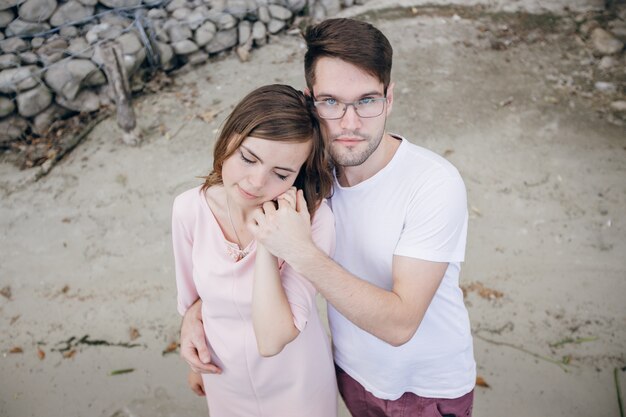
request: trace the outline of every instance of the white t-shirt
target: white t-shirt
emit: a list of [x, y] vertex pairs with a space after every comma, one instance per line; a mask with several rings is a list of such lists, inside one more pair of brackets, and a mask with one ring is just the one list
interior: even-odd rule
[[377, 398], [395, 400], [408, 391], [420, 396], [438, 398], [457, 398], [471, 391], [475, 384], [476, 373], [469, 319], [459, 284], [460, 263], [464, 260], [468, 218], [465, 186], [456, 168], [445, 159], [430, 151], [412, 144], [402, 137], [396, 137], [402, 141], [391, 161], [376, 175], [352, 187], [341, 187], [337, 182], [330, 202], [335, 216], [337, 240], [334, 260], [355, 275], [389, 291], [392, 287], [392, 262], [395, 255], [449, 263], [444, 277], [416, 333], [410, 341], [400, 347], [394, 347], [361, 329], [349, 321], [329, 304], [328, 312], [333, 341], [335, 362]]

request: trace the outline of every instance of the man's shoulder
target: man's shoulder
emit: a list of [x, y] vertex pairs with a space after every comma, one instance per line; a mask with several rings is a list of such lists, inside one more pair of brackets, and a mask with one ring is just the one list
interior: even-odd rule
[[443, 176], [452, 178], [461, 179], [459, 171], [452, 163], [442, 156], [433, 151], [413, 143], [403, 137], [398, 135], [393, 135], [403, 140], [401, 147], [399, 149], [404, 172], [411, 172], [416, 175], [429, 177], [434, 176], [439, 177]]

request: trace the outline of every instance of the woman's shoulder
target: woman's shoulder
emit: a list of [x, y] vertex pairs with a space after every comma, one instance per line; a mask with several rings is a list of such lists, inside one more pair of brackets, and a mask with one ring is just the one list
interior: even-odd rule
[[174, 213], [179, 213], [181, 214], [193, 209], [200, 201], [201, 203], [202, 195], [201, 186], [197, 186], [181, 193], [175, 197], [173, 205], [173, 209]]

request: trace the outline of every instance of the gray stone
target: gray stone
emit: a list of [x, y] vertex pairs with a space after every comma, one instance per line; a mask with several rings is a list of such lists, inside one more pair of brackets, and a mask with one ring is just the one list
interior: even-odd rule
[[601, 28], [595, 28], [591, 34], [591, 41], [595, 52], [599, 53], [601, 55], [610, 55], [615, 54], [619, 52], [623, 49], [624, 45], [621, 41], [608, 32]]
[[20, 4], [24, 0], [0, 0], [0, 10], [4, 10], [9, 9], [16, 6]]
[[3, 96], [0, 96], [0, 118], [2, 118], [12, 113], [15, 109], [15, 105], [14, 100], [11, 99]]
[[113, 9], [139, 6], [141, 4], [141, 0], [99, 0], [102, 4], [108, 7]]
[[244, 0], [228, 0], [226, 4], [226, 11], [238, 19], [243, 19], [247, 14], [249, 10], [248, 8], [249, 6], [248, 1]]
[[287, 6], [290, 10], [291, 12], [296, 13], [300, 12], [307, 5], [307, 1], [305, 0], [288, 0], [287, 2]]
[[205, 13], [202, 8], [197, 8], [191, 12], [186, 18], [184, 22], [191, 30], [196, 30], [204, 23], [207, 18]]
[[238, 23], [236, 18], [229, 14], [225, 13], [221, 13], [218, 18], [217, 21], [213, 21], [217, 24], [218, 29], [222, 31], [227, 30], [234, 28], [237, 24]]
[[271, 4], [268, 7], [270, 15], [275, 19], [282, 20], [287, 20], [291, 18], [293, 14], [292, 13], [289, 9], [277, 5]]
[[187, 7], [188, 3], [187, 0], [171, 0], [167, 5], [165, 8], [168, 12], [172, 13], [173, 12], [178, 8]]
[[322, 4], [318, 2], [316, 2], [311, 9], [311, 10], [310, 14], [314, 21], [321, 21], [325, 19], [327, 15], [326, 10]]
[[271, 19], [270, 13], [268, 7], [264, 5], [263, 6], [259, 6], [257, 14], [259, 20], [264, 23], [267, 24]]
[[0, 11], [0, 28], [5, 28], [15, 17], [15, 13], [10, 9], [8, 10], [4, 10]]
[[19, 54], [19, 57], [21, 61], [24, 65], [31, 65], [36, 64], [39, 62], [39, 58], [36, 53], [28, 51]]
[[143, 45], [140, 40], [137, 34], [131, 31], [123, 34], [117, 38], [117, 41], [121, 46], [124, 54], [137, 54], [141, 50], [143, 50]]
[[57, 62], [63, 58], [68, 47], [68, 44], [66, 40], [62, 38], [55, 38], [48, 41], [42, 46], [36, 50], [36, 52], [44, 66], [47, 66], [53, 63]]
[[599, 81], [594, 84], [595, 89], [599, 91], [605, 93], [613, 93], [617, 91], [617, 87], [614, 83], [608, 82]]
[[36, 115], [48, 107], [52, 101], [52, 95], [45, 85], [40, 85], [35, 88], [18, 94], [16, 98], [18, 111], [21, 116], [26, 117], [31, 117]]
[[211, 22], [206, 22], [196, 30], [194, 36], [195, 43], [200, 47], [202, 47], [209, 43], [214, 37], [217, 30], [215, 25]]
[[68, 48], [68, 53], [76, 58], [81, 58], [90, 59], [93, 55], [94, 51], [89, 45], [85, 38], [81, 37], [77, 37], [70, 40], [70, 44]]
[[271, 19], [271, 20], [267, 26], [268, 33], [275, 34], [279, 32], [284, 28], [286, 27], [286, 22], [282, 20], [276, 19]]
[[10, 23], [5, 30], [5, 34], [8, 36], [30, 36], [44, 32], [48, 31], [51, 27], [46, 23], [36, 23], [30, 22], [17, 18]]
[[109, 29], [112, 26], [108, 23], [100, 23], [96, 25], [95, 25], [89, 29], [85, 35], [85, 39], [89, 44], [93, 44], [97, 42], [100, 38], [100, 33], [104, 32], [104, 31]]
[[191, 40], [186, 39], [172, 44], [173, 51], [178, 55], [188, 55], [195, 52], [199, 50], [199, 47]]
[[617, 60], [612, 56], [603, 56], [598, 63], [598, 69], [605, 71], [615, 67]]
[[354, 5], [354, 0], [343, 0], [342, 2], [342, 6], [345, 7], [350, 7]]
[[196, 52], [191, 54], [187, 56], [186, 57], [188, 63], [192, 65], [198, 65], [204, 63], [208, 60], [208, 54], [204, 51], [198, 51]]
[[0, 92], [5, 93], [5, 94], [18, 92], [30, 89], [36, 86], [41, 82], [38, 74], [39, 67], [32, 65], [17, 68], [13, 68], [0, 71]]
[[75, 26], [62, 26], [59, 31], [59, 35], [64, 38], [69, 39], [75, 38], [79, 36], [79, 31], [77, 27]]
[[163, 9], [159, 8], [153, 8], [148, 11], [147, 15], [149, 19], [166, 19], [168, 16], [167, 12]]
[[112, 26], [119, 26], [123, 28], [127, 28], [131, 26], [134, 22], [133, 20], [116, 13], [107, 13], [100, 18], [100, 23], [107, 23]]
[[72, 112], [54, 103], [53, 103], [40, 113], [35, 116], [32, 123], [31, 128], [34, 133], [38, 135], [43, 136], [54, 122], [66, 116]]
[[231, 29], [218, 31], [213, 38], [204, 48], [209, 53], [216, 53], [234, 47], [237, 43], [237, 31], [236, 27]]
[[94, 6], [98, 5], [98, 0], [77, 0], [82, 4], [88, 6]]
[[133, 75], [141, 65], [144, 61], [146, 57], [145, 49], [141, 48], [136, 54], [124, 54], [123, 59], [126, 70], [129, 77]]
[[61, 106], [67, 109], [79, 112], [92, 112], [97, 111], [100, 107], [100, 100], [98, 95], [94, 92], [90, 90], [82, 90], [76, 97], [74, 100], [69, 100], [58, 94], [55, 98], [56, 102]]
[[239, 45], [244, 45], [252, 35], [252, 24], [248, 21], [241, 21], [238, 26], [238, 41]]
[[187, 18], [192, 12], [192, 10], [186, 7], [182, 7], [177, 9], [172, 13], [172, 17], [177, 20], [180, 21], [185, 21]]
[[21, 65], [21, 61], [19, 57], [17, 55], [13, 54], [2, 54], [4, 55], [0, 55], [0, 70], [4, 70], [5, 69], [18, 67]]
[[256, 21], [253, 25], [252, 30], [252, 36], [254, 40], [254, 44], [258, 46], [266, 45], [267, 41], [267, 29], [265, 25], [260, 21]]
[[624, 100], [617, 100], [619, 101], [615, 101], [610, 104], [610, 108], [614, 111], [619, 112], [626, 112], [626, 101]]
[[341, 8], [340, 0], [318, 0], [318, 3], [322, 5], [324, 8], [325, 12], [327, 16], [334, 16], [338, 14], [340, 12]]
[[42, 37], [33, 37], [30, 42], [31, 48], [36, 49], [42, 46], [43, 46], [46, 41], [46, 39]]
[[50, 18], [58, 5], [56, 0], [27, 0], [20, 5], [18, 12], [21, 19], [31, 22], [42, 22]]
[[166, 70], [171, 69], [174, 63], [174, 55], [173, 50], [170, 45], [165, 43], [157, 42], [157, 48], [159, 52], [161, 66]]
[[190, 28], [178, 22], [174, 21], [167, 21], [164, 27], [167, 32], [168, 38], [170, 43], [173, 43], [192, 38], [193, 34]]
[[29, 49], [28, 43], [24, 40], [20, 38], [8, 38], [0, 41], [0, 49], [6, 53], [12, 53], [25, 51]]
[[0, 144], [4, 144], [23, 137], [24, 134], [28, 128], [28, 121], [23, 118], [16, 115], [14, 115], [0, 120]]
[[54, 27], [58, 27], [70, 22], [79, 21], [87, 18], [93, 15], [94, 10], [94, 6], [86, 6], [75, 0], [69, 0], [69, 1], [61, 5], [53, 14], [49, 22]]
[[54, 66], [48, 69], [45, 75], [46, 84], [56, 92], [58, 96], [62, 96], [68, 100], [74, 100], [82, 87], [87, 84], [92, 85], [101, 84], [105, 82], [105, 77], [101, 70], [90, 60], [84, 59], [73, 59]]

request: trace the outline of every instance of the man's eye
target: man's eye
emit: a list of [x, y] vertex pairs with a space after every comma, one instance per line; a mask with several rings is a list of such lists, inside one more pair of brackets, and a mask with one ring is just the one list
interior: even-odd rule
[[326, 106], [336, 106], [337, 104], [337, 100], [332, 98], [326, 98], [328, 99], [324, 99], [323, 102]]
[[375, 102], [374, 99], [375, 98], [367, 97], [365, 98], [363, 98], [358, 101], [358, 105], [362, 106], [367, 105], [373, 104]]

